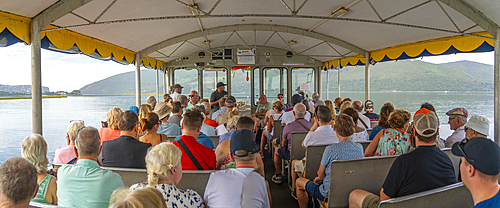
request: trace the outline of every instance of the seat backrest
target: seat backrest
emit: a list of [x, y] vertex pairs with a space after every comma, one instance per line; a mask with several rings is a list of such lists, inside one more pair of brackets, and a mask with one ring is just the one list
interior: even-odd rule
[[170, 142], [174, 141], [177, 136], [167, 136], [167, 138]]
[[361, 144], [363, 148], [363, 153], [367, 147], [371, 142], [372, 141], [363, 141], [359, 142], [355, 142]]
[[292, 132], [291, 146], [290, 153], [290, 160], [292, 161], [296, 159], [302, 159], [305, 155], [306, 150], [302, 147], [302, 143], [306, 136], [308, 132], [304, 131], [305, 132]]
[[458, 178], [458, 176], [460, 169], [460, 157], [453, 155], [451, 151], [451, 148], [445, 148], [441, 149], [443, 151], [449, 156], [453, 164], [455, 172], [456, 178]]
[[[205, 189], [207, 183], [211, 173], [216, 171], [214, 170], [182, 170], [182, 178], [180, 182], [176, 186], [177, 188], [184, 189], [190, 189], [194, 190], [203, 196]], [[103, 167], [103, 169], [110, 170], [120, 175], [123, 181], [125, 186], [128, 187], [134, 184], [139, 183], [147, 182], [147, 169], [119, 168]]]
[[317, 172], [320, 166], [323, 153], [325, 149], [328, 145], [323, 145], [319, 146], [309, 146], [307, 147], [305, 171], [304, 170], [305, 178], [311, 179], [313, 179], [317, 176]]
[[383, 201], [379, 204], [379, 208], [385, 208], [408, 207], [416, 208], [439, 207], [472, 207], [474, 204], [472, 197], [469, 190], [461, 183], [457, 183], [451, 185], [430, 190], [406, 196], [402, 197], [395, 198]]
[[277, 120], [279, 119], [275, 120], [274, 119], [274, 123], [272, 132], [273, 134], [273, 138], [271, 139], [280, 138], [282, 137], [282, 133], [283, 129], [281, 124], [281, 120]]
[[330, 180], [328, 201], [328, 207], [331, 208], [348, 207], [349, 203], [348, 202], [349, 194], [356, 189], [361, 189], [378, 195], [389, 171], [394, 161], [399, 155], [392, 155], [390, 156], [382, 156], [362, 158], [358, 159], [333, 161], [331, 165]]
[[378, 125], [378, 121], [371, 121], [370, 124], [370, 128], [373, 128], [377, 126]]
[[216, 149], [219, 143], [219, 137], [221, 136], [217, 135], [211, 135], [213, 136], [209, 136], [212, 140], [214, 147], [214, 149]]

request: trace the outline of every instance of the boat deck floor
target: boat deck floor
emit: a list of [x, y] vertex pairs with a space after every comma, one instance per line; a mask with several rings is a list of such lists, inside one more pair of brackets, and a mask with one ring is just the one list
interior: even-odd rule
[[268, 181], [271, 193], [272, 201], [272, 208], [298, 208], [298, 202], [291, 195], [291, 191], [288, 185], [288, 176], [283, 174], [283, 180], [282, 184], [276, 184], [271, 181], [272, 176], [274, 175], [275, 171], [274, 163], [271, 156], [268, 151], [264, 151], [265, 157], [263, 160], [266, 179]]

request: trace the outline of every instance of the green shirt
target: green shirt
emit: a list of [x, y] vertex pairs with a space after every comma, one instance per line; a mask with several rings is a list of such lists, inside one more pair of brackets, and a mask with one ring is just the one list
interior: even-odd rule
[[187, 107], [186, 106], [185, 110], [192, 108], [194, 108], [194, 104], [193, 106], [192, 104], [189, 100]]
[[[268, 102], [264, 105], [263, 106], [260, 102], [258, 106], [257, 105], [256, 113], [262, 113], [268, 110], [271, 110], [273, 108], [271, 103], [269, 102]], [[266, 117], [264, 116], [257, 116], [258, 118], [263, 119]]]
[[57, 191], [58, 205], [64, 207], [92, 207], [99, 208], [97, 207], [107, 208], [109, 205], [110, 197], [114, 190], [124, 186], [124, 183], [119, 175], [109, 170], [102, 169], [95, 160], [81, 159], [74, 165], [67, 165], [61, 166], [58, 170]]

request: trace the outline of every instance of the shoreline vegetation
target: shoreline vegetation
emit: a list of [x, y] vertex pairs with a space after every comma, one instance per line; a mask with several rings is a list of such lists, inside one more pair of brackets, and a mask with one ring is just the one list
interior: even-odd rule
[[[386, 92], [403, 93], [405, 92], [410, 93], [455, 93], [459, 92], [472, 93], [492, 93], [495, 91], [370, 91], [370, 93], [388, 93]], [[135, 96], [135, 94], [112, 94], [108, 95], [87, 95], [55, 96], [42, 96], [43, 100], [45, 98], [57, 98], [78, 97], [102, 97], [123, 96]], [[27, 95], [25, 96], [0, 96], [0, 100], [4, 100], [25, 99], [31, 99], [31, 95]], [[341, 93], [364, 93], [364, 91], [341, 91]], [[141, 94], [141, 96], [154, 96], [157, 94]], [[338, 91], [331, 91], [328, 93], [334, 93], [334, 94]], [[236, 95], [235, 97], [247, 97], [245, 96], [240, 96]], [[160, 94], [161, 97], [164, 94]], [[322, 92], [325, 93], [327, 92]]]

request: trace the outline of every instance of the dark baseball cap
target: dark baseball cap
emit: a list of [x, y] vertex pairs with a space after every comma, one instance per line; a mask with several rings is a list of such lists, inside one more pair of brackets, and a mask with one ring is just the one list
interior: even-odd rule
[[[249, 156], [258, 152], [260, 152], [259, 151], [254, 143], [255, 137], [255, 135], [251, 130], [247, 129], [241, 129], [236, 131], [235, 131], [231, 137], [230, 142], [230, 150], [233, 155], [237, 157], [244, 157]], [[236, 154], [236, 151], [240, 151], [241, 150], [240, 154]]]
[[226, 106], [233, 107], [234, 107], [234, 105], [236, 102], [236, 100], [234, 96], [228, 96], [226, 99], [225, 104], [226, 102]]
[[173, 87], [173, 89], [180, 88], [185, 88], [183, 87], [179, 84], [175, 84]]
[[303, 97], [298, 94], [294, 94], [291, 99], [291, 103], [295, 104], [300, 103], [303, 99]]
[[487, 175], [496, 175], [500, 173], [500, 147], [494, 142], [489, 139], [482, 137], [476, 137], [469, 140], [465, 139], [461, 142], [457, 142], [453, 144], [452, 149], [452, 153], [457, 156], [461, 157], [465, 157], [466, 160], [478, 170], [483, 173]]
[[218, 82], [216, 86], [218, 87], [216, 88], [218, 88], [222, 86], [227, 86], [227, 84], [225, 84], [222, 82]]

